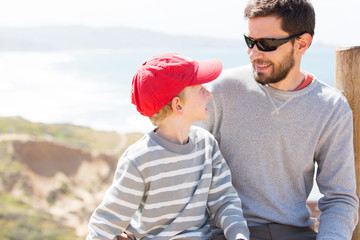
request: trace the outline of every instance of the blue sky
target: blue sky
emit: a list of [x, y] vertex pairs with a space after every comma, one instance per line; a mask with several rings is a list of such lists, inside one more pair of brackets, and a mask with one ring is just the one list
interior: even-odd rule
[[[184, 0], [180, 1], [160, 0], [51, 0], [12, 0], [0, 2], [0, 26], [14, 27], [25, 26], [58, 25], [70, 25], [74, 24], [100, 27], [113, 26], [130, 26], [154, 30], [172, 34], [201, 35], [223, 38], [241, 38], [242, 34], [246, 28], [246, 24], [242, 17], [243, 10], [247, 1], [243, 0]], [[316, 33], [314, 41], [341, 46], [351, 46], [360, 45], [360, 32], [357, 25], [360, 21], [360, 15], [358, 11], [360, 7], [360, 0], [312, 0], [317, 16]]]
[[[138, 130], [145, 131], [152, 127], [148, 119], [142, 120], [132, 106], [118, 97], [117, 93], [110, 94], [113, 87], [100, 79], [96, 82], [86, 78], [78, 68], [70, 71], [60, 71], [53, 67], [58, 64], [71, 64], [75, 55], [71, 52], [0, 52], [0, 116], [22, 116], [32, 121], [51, 122], [68, 122], [106, 130], [116, 130], [120, 132]], [[14, 27], [64, 25], [80, 25], [98, 27], [128, 26], [149, 29], [171, 34], [211, 36], [221, 38], [242, 38], [242, 34], [246, 31], [246, 23], [243, 19], [243, 10], [247, 1], [241, 0], [185, 0], [179, 1], [167, 0], [40, 0], [0, 0], [0, 27]], [[360, 1], [356, 0], [313, 0], [317, 16], [317, 22], [314, 42], [320, 42], [337, 46], [351, 46], [360, 45], [360, 31], [358, 30]], [[110, 119], [93, 118], [101, 114], [92, 114], [106, 110], [112, 106], [130, 109], [134, 114], [125, 119], [126, 124], [120, 124], [120, 120], [114, 117], [111, 125]], [[65, 92], [66, 98], [55, 97]], [[328, 71], [334, 71], [330, 66]]]

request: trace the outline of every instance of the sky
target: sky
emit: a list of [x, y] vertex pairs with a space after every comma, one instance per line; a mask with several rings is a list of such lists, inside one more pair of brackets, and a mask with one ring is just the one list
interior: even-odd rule
[[[141, 120], [131, 104], [120, 100], [112, 85], [101, 81], [104, 76], [100, 76], [97, 82], [92, 81], [95, 76], [86, 79], [76, 67], [70, 71], [55, 71], [53, 66], [72, 63], [77, 53], [67, 52], [0, 52], [0, 116], [22, 116], [29, 120], [49, 123], [68, 122], [104, 130], [115, 130], [121, 132], [135, 130], [145, 132], [152, 127], [148, 119]], [[243, 18], [243, 11], [247, 0], [184, 0], [180, 1], [162, 0], [30, 0], [0, 0], [0, 27], [18, 27], [79, 25], [95, 27], [107, 27], [126, 26], [153, 30], [168, 34], [181, 35], [199, 35], [220, 38], [243, 39], [242, 35], [246, 30], [246, 22]], [[340, 47], [360, 45], [360, 31], [358, 25], [360, 21], [360, 0], [312, 0], [316, 13], [316, 25], [314, 42], [334, 45]], [[122, 125], [117, 121], [124, 116], [105, 117], [103, 112], [122, 107], [127, 108], [134, 112], [125, 118], [126, 124]]]
[[[8, 0], [0, 0], [0, 27], [14, 27], [54, 25], [81, 25], [99, 27], [122, 26], [129, 26], [154, 30], [166, 33], [186, 35], [199, 35], [223, 38], [241, 38], [246, 28], [246, 23], [243, 19], [243, 10], [247, 1], [243, 0], [184, 0], [180, 1], [162, 0], [53, 0]], [[360, 0], [312, 0], [316, 13], [316, 25], [314, 42], [319, 42], [336, 45], [340, 47], [360, 45], [360, 31], [358, 27], [360, 16], [358, 12], [360, 8]]]

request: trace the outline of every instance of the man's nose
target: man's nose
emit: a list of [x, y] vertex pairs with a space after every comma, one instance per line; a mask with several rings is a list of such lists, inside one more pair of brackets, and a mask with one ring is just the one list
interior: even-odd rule
[[252, 61], [263, 57], [263, 52], [259, 50], [257, 46], [255, 45], [257, 44], [255, 44], [252, 49], [248, 48], [248, 52], [247, 50], [250, 60]]

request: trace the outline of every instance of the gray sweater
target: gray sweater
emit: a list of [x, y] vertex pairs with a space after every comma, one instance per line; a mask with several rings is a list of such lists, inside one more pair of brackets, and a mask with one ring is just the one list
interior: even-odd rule
[[[231, 182], [231, 175], [228, 167], [221, 154], [217, 143], [213, 136], [202, 128], [192, 127], [189, 136], [189, 142], [184, 145], [172, 143], [158, 136], [153, 132], [145, 134], [143, 138], [128, 148], [119, 161], [112, 186], [108, 190], [102, 202], [94, 212], [90, 219], [88, 239], [114, 239], [115, 235], [125, 232], [133, 239], [208, 239], [223, 232], [228, 240], [249, 239], [249, 231], [242, 213], [241, 202]], [[211, 229], [211, 223], [215, 225]]]
[[321, 82], [315, 78], [311, 84], [299, 91], [281, 91], [268, 86], [263, 86], [255, 82], [250, 65], [224, 71], [218, 80], [214, 81], [210, 87], [213, 97], [209, 107], [211, 115], [210, 121], [198, 123], [213, 133], [219, 143], [220, 149], [231, 170], [233, 178], [233, 183], [238, 192], [243, 204], [244, 215], [250, 226], [272, 223], [286, 224], [296, 226], [310, 226], [315, 222], [310, 217], [310, 210], [305, 203], [313, 186], [313, 178], [315, 169], [314, 162], [318, 164], [316, 180], [320, 190], [324, 195], [319, 201], [319, 207], [322, 212], [317, 239], [350, 239], [358, 218], [358, 198], [356, 194], [353, 143], [353, 125], [352, 112], [344, 96], [334, 89]]

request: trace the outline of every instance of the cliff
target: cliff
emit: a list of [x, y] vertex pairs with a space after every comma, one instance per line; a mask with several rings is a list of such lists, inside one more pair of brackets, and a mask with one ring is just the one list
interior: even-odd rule
[[[4, 239], [5, 233], [9, 234], [11, 229], [17, 236], [23, 234], [20, 230], [17, 222], [26, 217], [43, 216], [41, 223], [52, 222], [54, 230], [60, 236], [47, 235], [53, 239], [64, 239], [65, 232], [73, 231], [79, 239], [83, 239], [87, 231], [87, 224], [91, 214], [101, 200], [106, 190], [111, 183], [119, 156], [127, 147], [139, 138], [143, 134], [122, 134], [97, 131], [77, 126], [67, 125], [73, 132], [86, 130], [89, 134], [75, 139], [69, 132], [68, 137], [72, 139], [71, 143], [67, 143], [63, 136], [57, 139], [56, 134], [49, 134], [46, 124], [32, 123], [20, 118], [0, 118], [0, 129], [7, 123], [7, 130], [11, 124], [11, 133], [0, 131], [0, 224], [8, 228], [0, 231], [0, 238]], [[21, 121], [23, 126], [42, 126], [42, 133], [38, 132], [37, 136], [28, 134], [29, 130], [21, 132], [15, 123]], [[101, 140], [100, 135], [107, 144], [98, 144]], [[30, 225], [28, 231], [34, 231], [35, 226]], [[89, 135], [96, 135], [97, 139], [89, 138]], [[69, 239], [74, 239], [75, 235], [70, 235]], [[15, 224], [8, 224], [9, 219]], [[40, 227], [39, 231], [45, 232]], [[62, 132], [65, 126], [61, 126]], [[90, 150], [89, 145], [94, 147]], [[45, 237], [44, 232], [41, 237]]]

